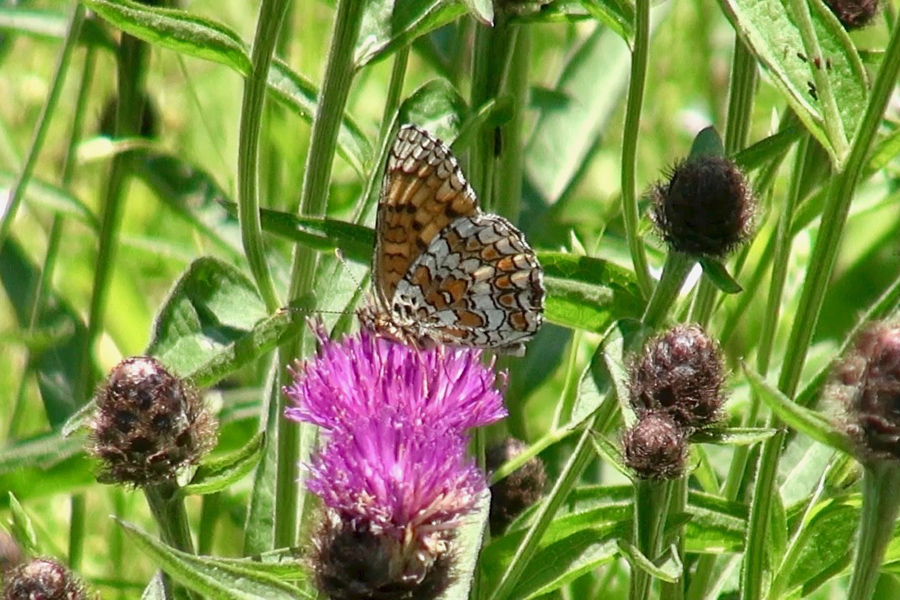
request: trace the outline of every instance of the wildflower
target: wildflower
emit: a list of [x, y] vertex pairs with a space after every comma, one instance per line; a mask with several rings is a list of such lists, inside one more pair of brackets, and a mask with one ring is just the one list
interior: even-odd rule
[[622, 443], [626, 465], [634, 471], [640, 479], [674, 479], [683, 474], [688, 446], [684, 431], [666, 412], [654, 411], [642, 415], [636, 424], [624, 434]]
[[98, 479], [107, 483], [125, 483], [137, 486], [145, 486], [173, 480], [181, 468], [196, 462], [215, 445], [215, 424], [196, 389], [167, 371], [159, 361], [150, 357], [132, 357], [122, 361], [113, 369], [96, 395], [97, 409], [91, 424], [92, 453], [102, 460], [102, 472]]
[[674, 168], [667, 183], [656, 185], [652, 190], [652, 218], [663, 238], [672, 249], [686, 254], [722, 258], [750, 237], [755, 210], [753, 196], [745, 177], [733, 162], [723, 157], [707, 155], [701, 155], [684, 161]]
[[308, 488], [322, 499], [324, 506], [311, 560], [320, 591], [331, 598], [435, 598], [452, 582], [453, 546], [456, 529], [487, 486], [483, 475], [466, 455], [466, 429], [495, 422], [506, 415], [491, 366], [481, 365], [479, 349], [439, 347], [420, 350], [363, 331], [340, 342], [331, 342], [319, 327], [320, 350], [315, 358], [293, 369], [294, 383], [283, 390], [295, 406], [286, 409], [286, 418], [319, 425], [327, 440], [309, 465]]
[[875, 322], [862, 331], [849, 351], [835, 366], [828, 390], [829, 395], [843, 402], [849, 432], [856, 442], [863, 456], [875, 458], [900, 459], [900, 322]]
[[664, 332], [646, 343], [641, 354], [632, 361], [630, 372], [630, 398], [632, 406], [639, 417], [649, 411], [662, 411], [668, 413], [680, 427], [702, 428], [718, 420], [725, 397], [721, 389], [724, 381], [724, 369], [718, 345], [706, 335], [698, 325], [681, 325]]
[[36, 558], [3, 574], [1, 596], [2, 600], [45, 599], [62, 600], [85, 600], [88, 596], [83, 584], [64, 566], [55, 560], [47, 558]]
[[[546, 470], [543, 462], [535, 456], [509, 475], [491, 486], [490, 525], [493, 534], [499, 534], [521, 513], [540, 499], [547, 482]], [[486, 466], [489, 471], [494, 471], [505, 463], [519, 455], [527, 449], [526, 443], [514, 438], [509, 438], [489, 448], [486, 453]]]

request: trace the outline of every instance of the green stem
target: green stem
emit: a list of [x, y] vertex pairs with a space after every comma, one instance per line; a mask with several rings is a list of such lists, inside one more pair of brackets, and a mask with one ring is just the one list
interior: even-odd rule
[[[835, 98], [832, 92], [831, 77], [827, 74], [825, 69], [813, 68], [813, 75], [818, 93], [819, 104], [822, 110], [825, 130], [829, 141], [840, 161], [845, 155], [847, 147], [847, 137], [840, 115]], [[817, 59], [822, 60], [823, 55], [813, 26], [808, 3], [804, 0], [790, 0], [790, 10], [799, 29], [805, 52], [810, 61]]]
[[874, 461], [865, 465], [863, 481], [863, 502], [857, 549], [852, 574], [848, 600], [868, 600], [873, 597], [873, 593], [886, 548], [892, 537], [896, 518], [900, 507], [900, 469], [896, 460]]
[[243, 246], [256, 284], [269, 312], [274, 313], [280, 305], [265, 255], [259, 212], [259, 140], [266, 94], [268, 73], [279, 31], [290, 2], [286, 0], [264, 0], [261, 4], [252, 51], [252, 69], [245, 82], [241, 115], [238, 154], [238, 210]]
[[[194, 547], [189, 524], [183, 498], [180, 494], [177, 484], [168, 482], [146, 487], [143, 490], [149, 507], [159, 527], [162, 539], [170, 546], [183, 552], [193, 554]], [[172, 589], [175, 598], [191, 598], [191, 594], [182, 587], [177, 585], [172, 585], [166, 589]]]
[[678, 295], [690, 271], [696, 263], [692, 256], [672, 250], [667, 255], [661, 277], [645, 310], [642, 320], [645, 325], [654, 329], [660, 326], [668, 311]]
[[[300, 199], [300, 215], [318, 217], [325, 215], [338, 131], [355, 71], [353, 52], [366, 4], [357, 0], [339, 0], [336, 9], [335, 25], [311, 135]], [[279, 417], [277, 441], [278, 451], [276, 486], [275, 533], [276, 548], [295, 544], [298, 516], [301, 505], [299, 490], [303, 489], [300, 472], [297, 465], [301, 455], [301, 442], [305, 453], [310, 452], [316, 440], [315, 427], [298, 425]], [[315, 251], [299, 244], [294, 249], [289, 295], [292, 302], [307, 298], [313, 292], [317, 255]], [[298, 338], [287, 344], [279, 353], [277, 360], [286, 361], [304, 355], [309, 342], [309, 335], [305, 330]], [[283, 414], [286, 400], [277, 388], [272, 392], [277, 395], [278, 408], [277, 415]], [[283, 373], [283, 380], [286, 384], [287, 373]]]
[[[671, 493], [666, 521], [671, 522], [686, 512], [688, 489], [688, 476], [683, 476], [671, 482]], [[680, 600], [684, 598], [685, 586], [688, 569], [686, 565], [681, 580], [670, 583], [663, 581], [660, 596], [661, 600]], [[671, 530], [679, 557], [684, 561], [685, 551], [685, 526], [682, 524]]]
[[[634, 496], [633, 543], [648, 560], [655, 561], [660, 552], [662, 533], [673, 483], [668, 480], [653, 480], [635, 479], [634, 484]], [[629, 600], [645, 600], [649, 595], [651, 580], [649, 573], [636, 566], [632, 566], [630, 584]]]
[[645, 297], [649, 296], [653, 287], [641, 236], [638, 231], [639, 221], [638, 201], [636, 191], [636, 171], [638, 138], [640, 134], [640, 117], [642, 108], [649, 51], [650, 31], [649, 0], [636, 0], [635, 5], [635, 33], [625, 119], [622, 158], [622, 209], [627, 238], [638, 284]]
[[10, 192], [6, 210], [0, 219], [0, 251], [2, 249], [18, 210], [35, 167], [60, 96], [73, 52], [78, 42], [85, 14], [85, 7], [80, 3], [76, 3], [69, 24], [64, 44], [59, 56], [56, 68], [47, 99], [42, 109], [24, 165]]
[[[779, 389], [789, 397], [794, 396], [821, 310], [827, 285], [832, 274], [853, 195], [868, 153], [900, 71], [900, 27], [895, 26], [881, 66], [874, 82], [869, 102], [844, 167], [829, 191], [823, 211], [819, 231], [809, 264], [799, 304], [785, 353], [783, 365], [779, 380]], [[742, 577], [741, 596], [744, 600], [761, 598], [763, 589], [764, 549], [770, 517], [771, 500], [784, 433], [780, 433], [764, 442], [751, 509]]]
[[495, 179], [496, 194], [494, 198], [494, 210], [514, 222], [518, 221], [521, 203], [524, 162], [523, 141], [524, 119], [528, 107], [529, 79], [532, 34], [530, 27], [516, 26], [515, 44], [512, 49], [510, 66], [504, 91], [511, 97], [513, 105], [513, 117], [499, 129], [502, 142], [498, 168], [502, 176]]

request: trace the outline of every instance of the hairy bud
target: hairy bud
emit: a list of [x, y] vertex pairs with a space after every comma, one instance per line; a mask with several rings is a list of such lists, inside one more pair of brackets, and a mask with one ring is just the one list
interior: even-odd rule
[[[490, 525], [493, 534], [499, 534], [521, 513], [540, 499], [547, 482], [546, 470], [543, 462], [535, 456], [509, 475], [491, 486]], [[488, 449], [486, 453], [486, 468], [490, 473], [495, 470], [527, 449], [527, 445], [515, 438], [509, 438]]]

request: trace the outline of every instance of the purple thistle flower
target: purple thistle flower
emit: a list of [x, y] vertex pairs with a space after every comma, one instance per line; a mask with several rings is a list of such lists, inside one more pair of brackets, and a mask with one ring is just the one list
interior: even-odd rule
[[[343, 597], [347, 590], [367, 590], [373, 594], [391, 590], [396, 598], [428, 597], [448, 585], [449, 547], [461, 518], [470, 511], [486, 486], [484, 475], [466, 455], [467, 429], [492, 423], [507, 415], [491, 364], [482, 366], [480, 349], [440, 347], [418, 349], [362, 331], [339, 342], [329, 340], [320, 325], [315, 328], [321, 347], [316, 357], [293, 368], [294, 382], [283, 390], [294, 405], [284, 412], [288, 419], [316, 424], [324, 432], [324, 444], [308, 465], [307, 489], [319, 496], [326, 508], [313, 557], [320, 589], [327, 595]], [[399, 594], [398, 584], [412, 595]]]

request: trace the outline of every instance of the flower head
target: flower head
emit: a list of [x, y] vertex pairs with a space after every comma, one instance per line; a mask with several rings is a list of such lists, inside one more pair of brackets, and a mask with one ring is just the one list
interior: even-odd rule
[[879, 0], [825, 0], [825, 3], [831, 10], [839, 20], [846, 30], [858, 29], [866, 26], [871, 23], [880, 10], [880, 4]]
[[66, 600], [85, 600], [88, 595], [81, 581], [77, 578], [64, 566], [55, 560], [47, 558], [36, 558], [15, 568], [3, 574], [0, 597], [4, 600], [41, 599]]
[[[540, 457], [534, 456], [513, 472], [491, 486], [490, 524], [492, 535], [498, 535], [521, 513], [540, 499], [547, 482], [546, 468]], [[486, 453], [486, 466], [489, 471], [494, 471], [510, 460], [522, 454], [527, 448], [526, 443], [514, 438], [508, 438], [489, 448]]]
[[652, 218], [665, 242], [673, 249], [687, 254], [722, 258], [749, 238], [752, 230], [755, 208], [755, 203], [749, 186], [744, 176], [733, 162], [723, 157], [701, 155], [684, 161], [675, 167], [666, 183], [656, 185], [651, 192], [653, 205]]
[[654, 411], [642, 415], [634, 426], [625, 432], [622, 440], [625, 462], [640, 479], [673, 479], [679, 477], [684, 470], [688, 446], [684, 431], [666, 412]]
[[286, 409], [286, 418], [318, 425], [325, 435], [325, 443], [308, 465], [307, 487], [321, 498], [325, 507], [311, 557], [320, 590], [331, 598], [434, 598], [451, 582], [452, 541], [462, 517], [471, 511], [486, 486], [484, 476], [466, 455], [467, 429], [501, 420], [506, 414], [492, 367], [480, 364], [480, 350], [440, 346], [422, 350], [379, 337], [365, 330], [340, 342], [330, 341], [320, 327], [317, 331], [321, 346], [317, 357], [293, 369], [294, 383], [283, 390], [295, 406]]
[[679, 325], [647, 341], [641, 354], [632, 361], [630, 371], [630, 398], [632, 406], [639, 417], [649, 411], [662, 411], [668, 413], [681, 427], [700, 428], [718, 421], [724, 399], [722, 388], [725, 372], [718, 345], [697, 325]]
[[215, 422], [195, 388], [172, 374], [158, 361], [151, 357], [131, 357], [120, 362], [111, 372], [97, 394], [97, 409], [91, 424], [91, 452], [102, 460], [103, 466], [100, 481], [145, 486], [174, 479], [181, 468], [196, 462], [215, 445]]
[[877, 458], [900, 459], [900, 322], [875, 322], [862, 331], [846, 354], [834, 367], [827, 394], [843, 403], [849, 434], [855, 439], [864, 457]]

